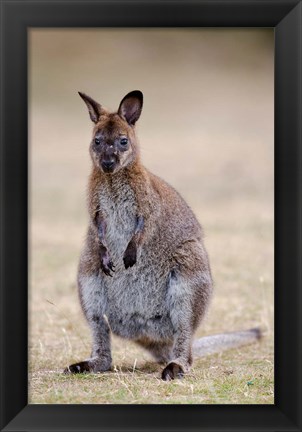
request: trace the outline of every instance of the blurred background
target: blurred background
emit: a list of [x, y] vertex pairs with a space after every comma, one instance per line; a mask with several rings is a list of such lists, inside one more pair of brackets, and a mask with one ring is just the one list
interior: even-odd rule
[[[92, 129], [87, 109], [77, 92], [83, 91], [108, 108], [116, 111], [125, 93], [139, 88], [144, 94], [144, 108], [137, 126], [143, 162], [151, 171], [165, 179], [179, 191], [191, 206], [204, 228], [215, 284], [215, 295], [208, 317], [199, 331], [200, 335], [261, 325], [267, 336], [258, 351], [251, 351], [269, 386], [265, 398], [259, 389], [259, 403], [273, 403], [273, 188], [274, 178], [273, 103], [274, 34], [272, 29], [116, 29], [29, 29], [29, 182], [30, 212], [29, 327], [30, 337], [29, 356], [31, 376], [30, 403], [75, 402], [76, 389], [71, 387], [68, 401], [59, 398], [62, 383], [56, 375], [47, 381], [48, 371], [60, 371], [73, 361], [90, 354], [90, 335], [78, 303], [76, 285], [77, 263], [87, 226], [86, 187], [90, 166], [88, 150]], [[114, 341], [114, 355], [118, 362], [131, 364], [138, 355], [135, 346]], [[214, 398], [211, 403], [222, 403]], [[87, 404], [93, 400], [87, 396]]]

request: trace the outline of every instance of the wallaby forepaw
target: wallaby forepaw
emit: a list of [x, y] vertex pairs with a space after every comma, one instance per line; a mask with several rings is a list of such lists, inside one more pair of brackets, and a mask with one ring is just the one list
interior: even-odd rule
[[115, 271], [115, 266], [114, 266], [112, 261], [111, 260], [107, 250], [105, 252], [101, 254], [101, 269], [105, 275], [113, 277], [111, 276], [114, 276], [110, 273]]
[[177, 378], [183, 378], [184, 374], [185, 373], [183, 368], [179, 364], [172, 362], [166, 366], [162, 372], [162, 376], [161, 376], [163, 380], [168, 381], [173, 380]]
[[115, 272], [115, 267], [112, 262], [113, 261], [109, 261], [109, 263], [107, 264], [102, 263], [101, 268], [104, 274], [108, 276], [113, 277], [113, 274], [110, 272]]
[[135, 245], [131, 244], [130, 242], [124, 254], [123, 260], [125, 268], [127, 269], [135, 264], [137, 259], [137, 250], [135, 246]]
[[135, 258], [130, 256], [124, 256], [123, 260], [125, 268], [125, 269], [129, 269], [128, 268], [133, 266], [136, 262], [136, 256]]

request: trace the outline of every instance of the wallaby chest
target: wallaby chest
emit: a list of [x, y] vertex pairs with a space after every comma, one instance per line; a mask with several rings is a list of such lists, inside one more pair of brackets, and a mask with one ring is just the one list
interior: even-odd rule
[[137, 209], [136, 198], [133, 189], [127, 182], [115, 181], [113, 178], [110, 183], [101, 185], [98, 192], [99, 208], [104, 216], [105, 220], [105, 233], [106, 245], [112, 257], [117, 261], [121, 261], [124, 252], [135, 230]]

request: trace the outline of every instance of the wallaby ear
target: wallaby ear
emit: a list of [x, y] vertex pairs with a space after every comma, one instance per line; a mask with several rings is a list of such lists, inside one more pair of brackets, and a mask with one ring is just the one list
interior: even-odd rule
[[118, 110], [118, 114], [127, 121], [129, 125], [134, 125], [139, 118], [142, 110], [143, 102], [143, 96], [142, 91], [136, 90], [129, 93], [123, 98], [121, 102]]
[[92, 120], [92, 122], [96, 123], [99, 121], [100, 117], [103, 112], [101, 105], [95, 101], [90, 97], [84, 93], [80, 92], [78, 92], [80, 96], [84, 101], [87, 106], [91, 120]]

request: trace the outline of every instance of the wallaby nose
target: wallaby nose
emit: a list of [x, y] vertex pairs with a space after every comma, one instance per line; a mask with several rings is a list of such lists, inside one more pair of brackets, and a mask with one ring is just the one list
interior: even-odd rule
[[111, 168], [113, 166], [114, 162], [115, 161], [104, 161], [102, 162], [103, 166], [105, 166], [107, 168]]
[[109, 172], [113, 170], [115, 162], [114, 160], [105, 160], [107, 161], [102, 161], [102, 167], [104, 171]]

